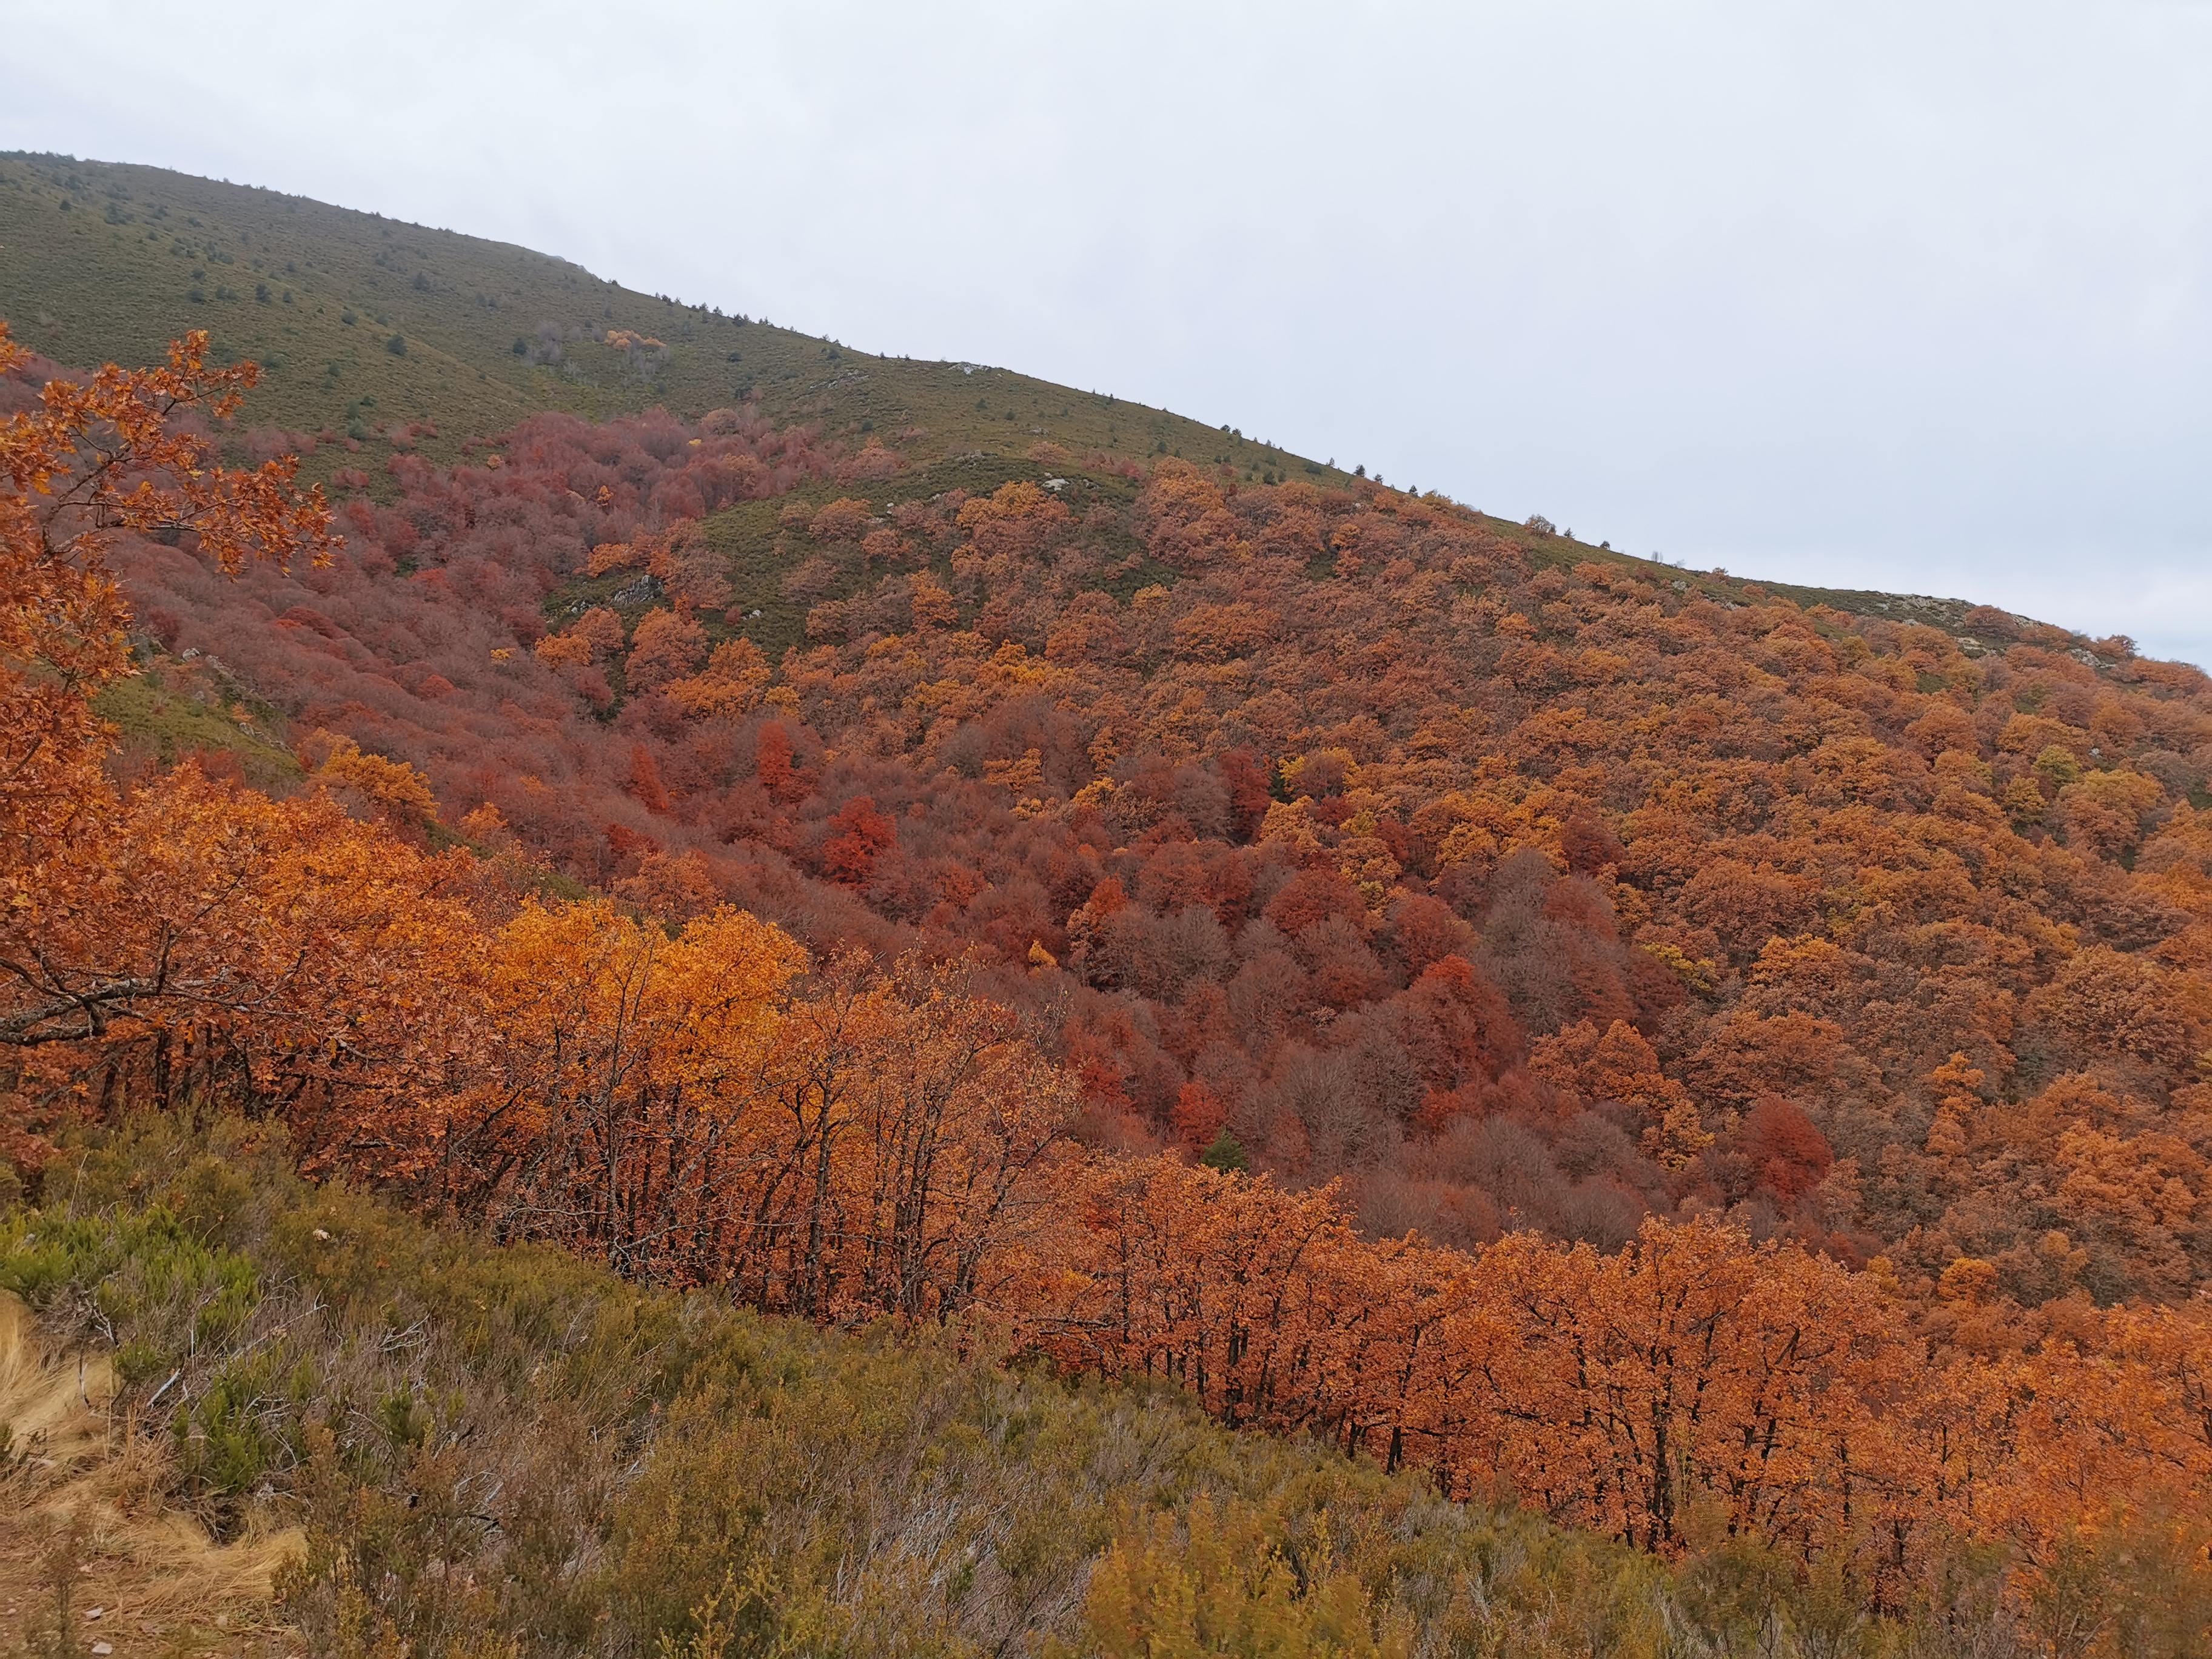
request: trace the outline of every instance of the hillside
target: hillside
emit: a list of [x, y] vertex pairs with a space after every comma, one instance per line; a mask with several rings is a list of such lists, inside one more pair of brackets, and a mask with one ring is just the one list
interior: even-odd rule
[[[1653, 1565], [1726, 1561], [1715, 1590], [1762, 1651], [2194, 1652], [2212, 1547], [2212, 678], [2108, 641], [1961, 602], [1790, 589], [1639, 562], [1430, 497], [1160, 455], [895, 451], [746, 400], [706, 408], [526, 411], [445, 461], [401, 431], [327, 471], [332, 511], [268, 467], [213, 471], [194, 430], [240, 377], [210, 362], [82, 386], [0, 340], [0, 1182], [24, 1192], [8, 1257], [48, 1350], [104, 1355], [150, 1416], [168, 1365], [175, 1457], [134, 1489], [197, 1502], [213, 1527], [311, 1518], [295, 1617], [331, 1651], [458, 1651], [495, 1615], [529, 1650], [826, 1651], [862, 1626], [906, 1650], [1054, 1640], [1137, 1653], [1145, 1621], [1204, 1597], [1169, 1570], [1212, 1526], [1176, 1479], [1070, 1555], [1006, 1547], [1060, 1587], [1009, 1620], [986, 1541], [930, 1507], [945, 1463], [897, 1466], [940, 1529], [908, 1539], [902, 1498], [877, 1491], [823, 1534], [728, 1470], [902, 1457], [919, 1437], [978, 1449], [949, 1481], [1012, 1484], [996, 1515], [1053, 1510], [1098, 1453], [1048, 1401], [1142, 1380], [1224, 1425], [1331, 1448], [1289, 1481], [1334, 1510], [1322, 1466], [1427, 1483], [1450, 1521], [1389, 1509], [1332, 1578], [1280, 1510], [1234, 1522], [1270, 1608], [1228, 1651], [1497, 1651], [1552, 1638], [1391, 1609], [1484, 1573], [1449, 1541], [1491, 1504], [1534, 1514], [1585, 1553], [1530, 1591], [1559, 1619], [1568, 1579], [1645, 1589], [1583, 1612], [1568, 1648], [1747, 1649], [1748, 1636], [1684, 1636], [1691, 1596]], [[317, 1250], [362, 1234], [377, 1253], [329, 1252], [362, 1285], [412, 1250], [483, 1261], [451, 1364], [392, 1360], [429, 1340], [420, 1283], [361, 1328], [332, 1325]], [[714, 1350], [647, 1407], [591, 1391], [660, 1361], [618, 1333], [570, 1401], [560, 1353], [613, 1297], [623, 1328]], [[988, 1404], [921, 1431], [902, 1414], [939, 1340]], [[196, 1124], [252, 1121], [265, 1168], [172, 1181]], [[806, 1327], [875, 1330], [888, 1366], [811, 1415], [799, 1378], [872, 1361]], [[520, 1397], [586, 1451], [555, 1490], [496, 1401]], [[252, 460], [292, 441], [249, 404], [220, 441]], [[293, 1221], [226, 1231], [265, 1180]], [[583, 1259], [545, 1293], [487, 1281], [553, 1273], [532, 1244]], [[437, 1243], [345, 1195], [368, 1190], [435, 1224]], [[768, 1541], [732, 1557], [732, 1515]], [[647, 1447], [681, 1447], [663, 1492]]]
[[[232, 1121], [194, 1134], [156, 1120], [98, 1137], [70, 1158], [69, 1210], [0, 1218], [0, 1404], [18, 1426], [9, 1505], [0, 1510], [0, 1598], [31, 1651], [81, 1652], [55, 1626], [96, 1631], [118, 1659], [219, 1650], [251, 1655], [382, 1653], [635, 1654], [871, 1653], [1125, 1655], [1154, 1650], [1361, 1656], [1589, 1651], [1657, 1659], [1683, 1640], [1808, 1656], [1876, 1650], [1878, 1643], [2032, 1640], [2039, 1628], [2002, 1607], [1996, 1561], [1962, 1555], [1916, 1607], [1870, 1619], [1841, 1577], [1724, 1537], [1671, 1565], [1498, 1504], [1446, 1502], [1424, 1480], [1344, 1458], [1321, 1443], [1224, 1431], [1170, 1385], [1064, 1383], [946, 1342], [830, 1330], [637, 1285], [555, 1250], [434, 1231], [365, 1195], [298, 1181], [280, 1139]], [[2111, 1620], [2155, 1652], [2203, 1616], [2172, 1553], [2134, 1540], [2108, 1552]], [[182, 1389], [170, 1432], [133, 1443], [121, 1425], [161, 1419]]]
[[[1327, 463], [1096, 391], [1058, 386], [1000, 367], [885, 357], [667, 297], [634, 293], [555, 257], [258, 189], [139, 166], [9, 152], [0, 159], [0, 309], [23, 343], [58, 364], [153, 363], [183, 328], [208, 328], [220, 361], [255, 361], [265, 373], [246, 418], [302, 455], [307, 479], [359, 468], [382, 496], [394, 433], [405, 450], [447, 465], [534, 411], [561, 410], [598, 420], [659, 406], [687, 421], [750, 399], [776, 428], [805, 427], [854, 452], [881, 442], [906, 465], [979, 465], [965, 482], [1109, 468], [1112, 461], [1168, 456], [1222, 467], [1247, 483], [1310, 482], [1346, 489], [1351, 475]], [[1970, 602], [1932, 596], [1769, 585], [1797, 601], [1927, 621], [1956, 633]], [[1621, 559], [1609, 550], [1547, 537], [1537, 557]], [[1037, 468], [1020, 465], [1040, 443], [1064, 450]], [[655, 349], [608, 343], [610, 331], [655, 342]]]
[[224, 361], [254, 360], [267, 372], [252, 410], [254, 423], [324, 440], [308, 459], [308, 477], [356, 465], [379, 475], [396, 431], [418, 453], [445, 462], [535, 410], [565, 410], [599, 419], [659, 405], [689, 419], [752, 398], [775, 425], [810, 425], [857, 450], [872, 439], [924, 461], [972, 453], [1016, 457], [1044, 442], [1079, 456], [1173, 454], [1232, 463], [1243, 471], [1345, 480], [1322, 465], [1098, 392], [1059, 386], [998, 368], [884, 357], [674, 299], [634, 293], [564, 261], [510, 246], [156, 168], [12, 153], [0, 155], [0, 308], [22, 342], [55, 361], [88, 366], [157, 362], [181, 329], [209, 329]]
[[[2078, 1121], [2193, 1194], [2206, 1002], [2203, 837], [2212, 710], [2203, 676], [1988, 611], [1972, 635], [1782, 599], [1754, 584], [1587, 557], [1553, 537], [1386, 491], [1224, 486], [1181, 464], [1042, 484], [1029, 463], [915, 469], [860, 501], [823, 459], [769, 498], [718, 506], [715, 483], [791, 453], [766, 427], [701, 434], [655, 416], [592, 428], [549, 416], [518, 431], [497, 470], [400, 463], [394, 505], [349, 498], [347, 552], [331, 570], [222, 579], [182, 550], [146, 545], [121, 557], [158, 661], [141, 689], [183, 711], [247, 695], [314, 765], [341, 742], [421, 769], [446, 823], [680, 921], [725, 897], [784, 926], [817, 951], [985, 949], [1011, 1004], [1053, 1011], [1101, 1144], [1200, 1148], [1225, 1132], [1250, 1162], [1300, 1182], [1343, 1176], [1369, 1225], [1480, 1243], [1518, 1224], [1618, 1245], [1644, 1215], [1718, 1209], [1860, 1261], [1884, 1255], [1930, 1288], [1955, 1256], [1990, 1258], [2017, 1299], [2190, 1294], [2212, 1268], [2212, 1233], [2135, 1212], [2079, 1177]], [[1974, 1175], [1977, 1139], [2007, 1172]], [[1472, 975], [1447, 997], [1440, 959]]]
[[[1335, 465], [1103, 392], [1055, 386], [1000, 367], [889, 357], [607, 283], [565, 261], [525, 249], [159, 168], [9, 152], [0, 161], [0, 311], [25, 343], [57, 363], [154, 362], [184, 327], [209, 328], [221, 361], [255, 361], [265, 372], [247, 419], [302, 456], [308, 480], [357, 467], [381, 497], [394, 447], [447, 464], [533, 412], [559, 410], [596, 420], [659, 406], [686, 420], [750, 398], [775, 427], [805, 427], [854, 452], [878, 441], [907, 465], [981, 466], [963, 480], [1109, 470], [1111, 461], [1176, 457], [1220, 467], [1247, 483], [1310, 482], [1346, 489], [1353, 480]], [[1970, 600], [1770, 583], [1774, 593], [1860, 613], [1923, 620], [1958, 633]], [[1548, 537], [1536, 557], [1649, 562]], [[658, 349], [608, 343], [610, 331], [656, 341]], [[1039, 444], [1057, 447], [1037, 468], [1019, 465]]]

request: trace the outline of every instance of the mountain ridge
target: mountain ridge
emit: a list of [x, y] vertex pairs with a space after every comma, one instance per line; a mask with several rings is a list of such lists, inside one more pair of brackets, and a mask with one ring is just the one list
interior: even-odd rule
[[[225, 361], [252, 357], [264, 367], [256, 416], [271, 426], [349, 434], [376, 459], [393, 427], [429, 422], [440, 429], [407, 446], [442, 462], [532, 412], [551, 409], [599, 419], [662, 404], [690, 418], [752, 398], [779, 424], [815, 422], [859, 447], [872, 437], [926, 460], [975, 450], [1020, 453], [1040, 442], [1121, 458], [1178, 453], [1344, 483], [1348, 472], [1109, 394], [1059, 386], [999, 367], [872, 354], [711, 307], [631, 290], [556, 256], [294, 196], [141, 166], [15, 152], [0, 158], [0, 304], [26, 345], [61, 363], [157, 362], [182, 322], [209, 328]], [[345, 463], [309, 456], [311, 478]]]
[[[1344, 489], [1355, 480], [1345, 469], [1121, 397], [1055, 385], [1001, 366], [873, 355], [821, 337], [624, 288], [557, 255], [283, 193], [138, 164], [0, 152], [0, 310], [27, 347], [74, 368], [157, 361], [183, 325], [208, 327], [219, 360], [254, 359], [264, 374], [247, 410], [252, 424], [305, 439], [302, 477], [319, 483], [349, 467], [366, 471], [373, 494], [392, 496], [385, 464], [400, 452], [450, 465], [532, 413], [558, 410], [597, 420], [662, 404], [690, 421], [746, 397], [776, 424], [813, 424], [853, 448], [883, 442], [909, 468], [984, 456], [1018, 462], [1042, 445], [1067, 452], [1055, 467], [1093, 471], [1172, 455], [1258, 483], [1297, 478]], [[1765, 580], [1765, 592], [1868, 617], [1912, 611], [1957, 635], [1972, 599]], [[1746, 581], [1549, 534], [1525, 538], [1538, 560], [1617, 562], [1734, 596]], [[606, 343], [607, 332], [659, 342], [668, 357]], [[1539, 525], [1483, 514], [1492, 529], [1516, 537]], [[53, 247], [66, 200], [69, 242]]]

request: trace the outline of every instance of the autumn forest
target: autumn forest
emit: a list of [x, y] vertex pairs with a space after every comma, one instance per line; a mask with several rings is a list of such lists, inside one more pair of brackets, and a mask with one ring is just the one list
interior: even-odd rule
[[[700, 410], [530, 414], [434, 460], [404, 425], [359, 439], [254, 424], [255, 369], [185, 334], [164, 368], [70, 368], [1, 339], [0, 1138], [24, 1261], [96, 1149], [155, 1119], [281, 1136], [289, 1170], [494, 1249], [557, 1247], [635, 1285], [841, 1331], [926, 1333], [1064, 1388], [1160, 1388], [1231, 1430], [1293, 1437], [1465, 1505], [1526, 1514], [1668, 1570], [1734, 1548], [1842, 1600], [1848, 1642], [1792, 1650], [1843, 1653], [2002, 1629], [2020, 1652], [2199, 1652], [2212, 1540], [2212, 679], [1992, 607], [1793, 590], [1632, 559], [1369, 479], [1036, 437], [983, 454], [767, 411], [757, 396]], [[1130, 1653], [1156, 1540], [1137, 1517], [1040, 1639]], [[334, 1652], [403, 1626], [408, 1595], [345, 1568], [342, 1549], [294, 1581], [292, 1615]], [[1353, 1630], [1268, 1651], [1460, 1651], [1377, 1589], [1304, 1582], [1290, 1604]], [[716, 1653], [764, 1651], [704, 1586], [659, 1626]], [[1203, 1559], [1212, 1509], [1159, 1536]], [[125, 1379], [152, 1422], [165, 1364]], [[163, 1431], [188, 1451], [217, 1434], [205, 1416]], [[310, 1438], [252, 1468], [310, 1467]]]

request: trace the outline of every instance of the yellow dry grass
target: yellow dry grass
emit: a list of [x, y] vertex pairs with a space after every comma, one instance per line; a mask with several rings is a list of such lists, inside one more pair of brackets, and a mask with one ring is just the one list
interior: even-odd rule
[[0, 1478], [0, 1653], [94, 1656], [101, 1644], [115, 1659], [168, 1659], [168, 1656], [289, 1654], [294, 1646], [270, 1609], [274, 1572], [301, 1543], [297, 1531], [254, 1529], [233, 1544], [217, 1545], [191, 1516], [166, 1501], [169, 1455], [165, 1443], [110, 1409], [117, 1392], [112, 1371], [102, 1357], [64, 1355], [43, 1339], [34, 1318], [19, 1299], [0, 1292], [0, 1422], [9, 1429], [8, 1472]]

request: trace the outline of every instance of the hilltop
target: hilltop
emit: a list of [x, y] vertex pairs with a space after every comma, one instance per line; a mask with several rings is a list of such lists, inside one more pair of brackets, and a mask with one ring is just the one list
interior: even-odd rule
[[1055, 444], [1073, 457], [1177, 455], [1249, 471], [1344, 483], [1348, 476], [1316, 461], [1103, 392], [1061, 386], [995, 367], [881, 356], [709, 307], [626, 289], [567, 261], [509, 245], [154, 167], [14, 153], [0, 157], [0, 309], [23, 343], [57, 362], [85, 366], [157, 362], [182, 328], [207, 328], [226, 361], [254, 360], [266, 371], [252, 407], [255, 423], [340, 441], [308, 459], [310, 477], [352, 464], [380, 472], [393, 433], [406, 430], [408, 447], [444, 462], [534, 412], [561, 410], [599, 420], [658, 405], [684, 419], [751, 399], [778, 426], [807, 424], [858, 449], [873, 439], [909, 459], [1023, 455], [1038, 444]]
[[[749, 400], [776, 427], [807, 426], [856, 450], [877, 441], [943, 487], [1078, 471], [1103, 477], [1115, 461], [1175, 458], [1223, 468], [1243, 482], [1351, 487], [1352, 476], [1333, 465], [1106, 393], [1059, 386], [999, 367], [882, 356], [706, 306], [630, 290], [552, 255], [276, 192], [147, 167], [17, 152], [0, 157], [0, 310], [22, 342], [56, 363], [156, 362], [184, 327], [208, 328], [221, 361], [255, 361], [265, 372], [248, 412], [252, 425], [300, 440], [309, 480], [357, 467], [388, 497], [385, 462], [401, 450], [449, 465], [532, 413], [561, 410], [596, 421], [661, 406], [683, 421]], [[1972, 603], [1958, 599], [1768, 583], [1768, 592], [1848, 611], [1926, 622], [1959, 634]], [[1492, 518], [1492, 527], [1555, 561], [1596, 560], [1680, 574], [1703, 592], [1739, 586], [1716, 574], [1683, 571]]]

